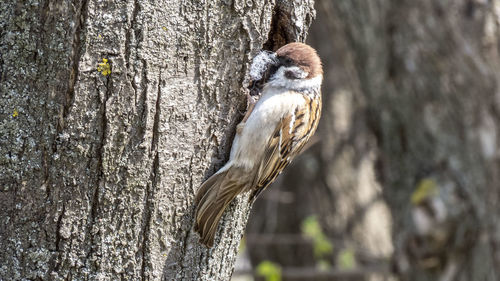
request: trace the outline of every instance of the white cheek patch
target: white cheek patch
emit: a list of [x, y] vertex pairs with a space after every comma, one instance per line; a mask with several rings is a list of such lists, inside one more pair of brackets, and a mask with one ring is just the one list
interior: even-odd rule
[[288, 79], [286, 73], [289, 72], [293, 72], [294, 76], [300, 79], [307, 77], [308, 73], [303, 71], [303, 70], [298, 67], [294, 66], [288, 67], [281, 66], [275, 73], [271, 78], [270, 81], [272, 83], [289, 83], [297, 79]]
[[276, 54], [271, 52], [265, 51], [261, 51], [253, 60], [251, 65], [249, 74], [251, 79], [255, 81], [262, 79], [263, 74], [265, 73], [269, 66], [269, 65], [274, 64], [277, 62]]
[[285, 73], [289, 71], [293, 72], [295, 77], [299, 78], [300, 79], [306, 78], [308, 76], [308, 72], [304, 72], [303, 70], [298, 67], [294, 66], [290, 67], [284, 67], [283, 69], [283, 73]]
[[[314, 78], [308, 79], [304, 79], [307, 77], [308, 73], [301, 70], [300, 68], [294, 66], [292, 67], [280, 67], [272, 77], [268, 83], [269, 86], [277, 88], [285, 88], [290, 90], [294, 90], [298, 91], [310, 89], [315, 89], [320, 87], [322, 82], [322, 75], [315, 76]], [[285, 74], [286, 71], [293, 71], [301, 78], [297, 79], [288, 79]]]

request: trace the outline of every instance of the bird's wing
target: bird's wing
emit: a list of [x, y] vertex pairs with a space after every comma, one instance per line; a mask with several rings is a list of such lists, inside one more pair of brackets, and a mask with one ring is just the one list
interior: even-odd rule
[[269, 141], [263, 157], [260, 163], [252, 185], [256, 188], [251, 195], [250, 200], [254, 200], [260, 192], [273, 182], [282, 171], [302, 149], [309, 139], [314, 133], [317, 127], [321, 111], [321, 102], [319, 94], [317, 97], [313, 97], [305, 96], [306, 101], [302, 106], [298, 106], [295, 110], [284, 116], [277, 125]]
[[244, 183], [248, 181], [246, 171], [233, 167], [227, 170], [214, 174], [202, 184], [196, 195], [195, 200], [196, 209], [194, 230], [200, 234], [200, 242], [210, 247], [212, 247], [219, 222], [225, 210], [231, 202], [241, 191], [246, 189]]

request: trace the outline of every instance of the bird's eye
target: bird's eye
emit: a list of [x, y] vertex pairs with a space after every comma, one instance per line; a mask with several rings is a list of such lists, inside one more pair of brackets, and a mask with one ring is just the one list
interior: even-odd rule
[[285, 73], [284, 74], [287, 79], [297, 79], [300, 78], [296, 75], [298, 74], [293, 71], [285, 71]]
[[285, 66], [289, 66], [293, 65], [293, 61], [288, 57], [279, 57], [280, 64]]

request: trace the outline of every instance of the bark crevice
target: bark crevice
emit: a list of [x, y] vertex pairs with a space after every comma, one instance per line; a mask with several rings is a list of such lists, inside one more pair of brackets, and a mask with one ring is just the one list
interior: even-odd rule
[[84, 30], [83, 27], [86, 22], [87, 18], [87, 12], [88, 0], [82, 0], [80, 7], [76, 8], [75, 19], [75, 29], [73, 34], [73, 38], [71, 43], [72, 49], [71, 65], [72, 64], [69, 80], [68, 89], [65, 95], [62, 116], [61, 118], [62, 124], [59, 124], [58, 133], [60, 133], [64, 127], [64, 122], [74, 101], [74, 97], [75, 85], [77, 81], [79, 74], [80, 59], [82, 54], [82, 49], [81, 38], [84, 34]]
[[[130, 46], [132, 42], [132, 33], [137, 33], [137, 30], [136, 32], [137, 24], [137, 18], [140, 11], [140, 5], [138, 0], [133, 1], [133, 7], [131, 19], [130, 24], [126, 32], [124, 45], [125, 65], [129, 75], [131, 73], [130, 68], [130, 61], [131, 53], [132, 51]], [[136, 43], [137, 42], [138, 42], [137, 38], [137, 34], [136, 35], [134, 39]], [[132, 84], [134, 85], [133, 79], [132, 80]], [[128, 79], [132, 78], [134, 77], [131, 77]]]
[[278, 0], [273, 9], [269, 33], [268, 32], [267, 40], [263, 45], [263, 50], [275, 51], [282, 46], [291, 42], [300, 42], [306, 39], [308, 28], [312, 22], [312, 21], [315, 16], [315, 9], [305, 9], [301, 11], [301, 16], [297, 17], [297, 11], [294, 6], [285, 0]]
[[[95, 250], [99, 246], [95, 244], [98, 240], [96, 236], [100, 235], [98, 231], [92, 231], [96, 228], [100, 227], [97, 220], [100, 215], [99, 213], [100, 201], [100, 193], [101, 185], [105, 185], [106, 173], [103, 163], [105, 160], [105, 148], [107, 140], [108, 130], [108, 116], [107, 103], [113, 92], [112, 91], [113, 87], [112, 82], [112, 73], [105, 78], [105, 86], [104, 97], [101, 99], [101, 103], [99, 111], [100, 115], [99, 142], [95, 145], [97, 145], [96, 151], [97, 163], [95, 170], [96, 176], [96, 180], [93, 185], [90, 185], [92, 192], [90, 199], [90, 210], [87, 223], [87, 233], [85, 237], [87, 241], [88, 251], [86, 257], [87, 263], [91, 260]], [[94, 263], [97, 270], [99, 269], [99, 263]], [[108, 62], [112, 65], [112, 61]]]
[[150, 182], [145, 191], [144, 213], [143, 220], [141, 252], [142, 257], [141, 264], [141, 275], [143, 279], [147, 279], [147, 264], [149, 261], [149, 250], [148, 241], [150, 234], [150, 229], [153, 205], [152, 200], [154, 200], [154, 194], [158, 184], [160, 168], [158, 145], [160, 133], [159, 132], [159, 125], [161, 114], [161, 92], [162, 78], [161, 71], [159, 73], [158, 80], [157, 93], [155, 107], [155, 114], [153, 124], [153, 135], [151, 141], [151, 151], [154, 155], [153, 165], [150, 176]]

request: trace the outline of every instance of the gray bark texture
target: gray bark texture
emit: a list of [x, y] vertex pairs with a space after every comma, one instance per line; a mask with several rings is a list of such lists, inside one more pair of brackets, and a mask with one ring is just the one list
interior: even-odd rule
[[[305, 215], [317, 213], [324, 229], [333, 240], [334, 248], [349, 246], [355, 250], [359, 275], [350, 280], [382, 280], [369, 273], [378, 258], [387, 258], [384, 276], [398, 280], [460, 280], [500, 280], [500, 226], [498, 205], [500, 201], [500, 147], [498, 138], [500, 127], [500, 1], [374, 0], [317, 0], [318, 18], [312, 27], [309, 43], [319, 51], [325, 65], [324, 112], [317, 134], [321, 139], [288, 169], [281, 181], [272, 187], [262, 208], [255, 208], [249, 224], [249, 231], [272, 233], [299, 231], [279, 224], [270, 224], [268, 219], [300, 222]], [[310, 263], [290, 259], [291, 249], [278, 245], [272, 250], [249, 247], [250, 255], [255, 260], [269, 259], [292, 266]], [[288, 191], [294, 191], [295, 203], [276, 203], [277, 196], [271, 194], [273, 189], [281, 190], [282, 195]], [[311, 255], [297, 246], [302, 256]], [[377, 207], [379, 212], [371, 213]]]
[[[192, 232], [193, 198], [200, 183], [224, 164], [227, 159], [235, 127], [245, 109], [246, 74], [251, 57], [262, 48], [271, 50], [292, 41], [303, 41], [314, 15], [313, 0], [281, 1], [89, 1], [7, 1], [0, 3], [0, 161], [0, 280], [141, 280], [229, 280], [240, 240], [250, 210], [246, 198], [238, 198], [223, 218], [214, 248], [209, 250], [197, 243], [197, 235]], [[104, 70], [109, 64], [110, 74]]]

